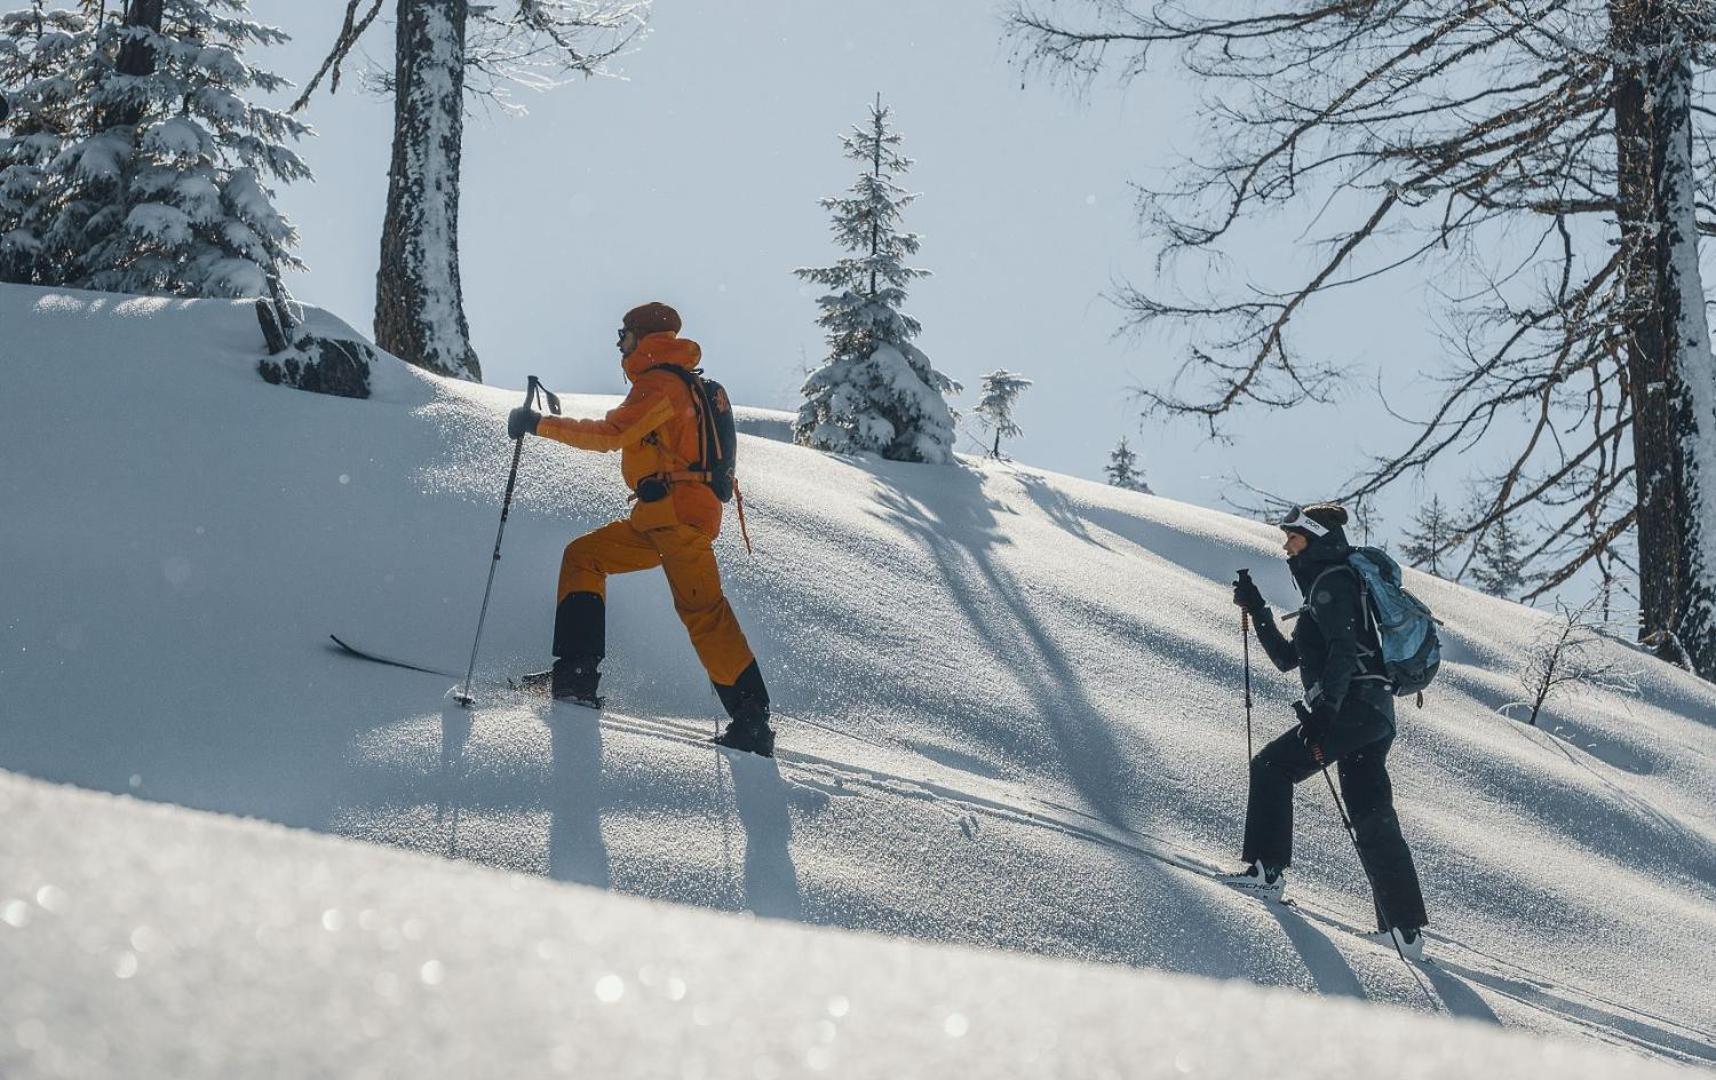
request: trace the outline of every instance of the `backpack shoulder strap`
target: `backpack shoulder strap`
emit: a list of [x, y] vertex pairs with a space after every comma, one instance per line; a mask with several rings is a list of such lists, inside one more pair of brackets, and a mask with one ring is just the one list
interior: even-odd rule
[[[1311, 598], [1319, 584], [1328, 576], [1342, 570], [1347, 570], [1353, 575], [1358, 589], [1358, 601], [1361, 612], [1361, 626], [1368, 629], [1373, 642], [1380, 642], [1380, 633], [1369, 599], [1369, 589], [1363, 573], [1356, 567], [1344, 561], [1319, 573], [1305, 593], [1306, 599], [1302, 611], [1313, 618]], [[1367, 648], [1361, 639], [1359, 645], [1361, 655], [1370, 656], [1379, 651]]]
[[684, 382], [693, 400], [694, 411], [698, 416], [700, 453], [698, 461], [692, 464], [692, 472], [703, 472], [712, 467], [710, 462], [719, 455], [718, 436], [714, 429], [714, 419], [705, 384], [701, 376], [701, 369], [689, 369], [673, 364], [658, 364], [645, 369], [645, 373], [668, 370]]
[[1309, 608], [1311, 595], [1315, 592], [1316, 587], [1329, 575], [1342, 570], [1350, 571], [1357, 580], [1361, 595], [1365, 590], [1365, 585], [1362, 574], [1354, 567], [1346, 563], [1341, 564], [1330, 567], [1317, 575], [1305, 593], [1307, 611]]

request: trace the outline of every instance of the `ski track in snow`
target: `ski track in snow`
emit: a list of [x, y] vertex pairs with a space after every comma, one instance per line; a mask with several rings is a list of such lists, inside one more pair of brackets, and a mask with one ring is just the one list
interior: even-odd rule
[[[0, 461], [33, 463], [1, 474], [0, 535], [0, 682], [9, 703], [0, 767], [42, 778], [298, 826], [644, 897], [941, 941], [1251, 981], [1429, 1011], [1417, 985], [1394, 953], [1353, 936], [1368, 927], [1369, 896], [1349, 843], [1317, 783], [1301, 791], [1293, 907], [1263, 907], [1208, 879], [1233, 856], [1244, 797], [1239, 632], [1225, 583], [1244, 564], [1278, 606], [1293, 595], [1270, 530], [1211, 511], [1005, 464], [906, 466], [830, 456], [747, 435], [741, 457], [757, 557], [722, 536], [723, 574], [783, 713], [778, 760], [738, 758], [705, 745], [717, 712], [658, 574], [613, 579], [605, 689], [618, 708], [602, 718], [503, 694], [469, 712], [443, 699], [447, 679], [352, 660], [325, 643], [328, 632], [409, 662], [463, 672], [509, 455], [501, 432], [516, 392], [438, 380], [385, 360], [364, 403], [267, 387], [253, 374], [261, 339], [248, 305], [149, 300], [1, 286], [0, 321], [10, 335], [0, 415]], [[1519, 696], [1512, 673], [1544, 617], [1416, 574], [1409, 580], [1447, 623], [1447, 663], [1424, 712], [1405, 708], [1390, 770], [1431, 906], [1431, 962], [1418, 969], [1444, 1012], [1696, 1064], [1716, 1064], [1716, 960], [1696, 943], [1716, 940], [1716, 691], [1641, 656], [1643, 695], [1553, 705], [1540, 730], [1502, 719], [1494, 710]], [[488, 682], [542, 664], [561, 545], [624, 508], [614, 459], [528, 445], [478, 673]], [[1296, 683], [1256, 671], [1258, 742], [1281, 730]], [[613, 399], [566, 394], [568, 415], [596, 415]], [[751, 410], [748, 423], [775, 437], [786, 419]], [[324, 313], [310, 312], [313, 331], [351, 333]]]
[[[943, 779], [905, 775], [845, 760], [782, 749], [774, 762], [716, 749], [707, 742], [712, 731], [684, 719], [631, 716], [608, 709], [599, 714], [574, 706], [522, 707], [560, 739], [562, 730], [598, 725], [607, 731], [697, 747], [731, 769], [729, 784], [751, 845], [784, 850], [788, 806], [814, 815], [830, 797], [864, 797], [865, 792], [891, 799], [923, 800], [961, 824], [979, 815], [1115, 849], [1209, 879], [1222, 870], [1153, 837], [1115, 831], [1099, 819], [1066, 806], [1043, 800], [1013, 800], [968, 790]], [[1634, 1007], [1460, 944], [1456, 939], [1431, 931], [1432, 959], [1418, 966], [1433, 990], [1434, 1002], [1406, 999], [1398, 1003], [1491, 1023], [1502, 1022], [1473, 984], [1513, 1003], [1551, 1026], [1566, 1025], [1603, 1041], [1689, 1063], [1716, 1062], [1716, 1035]], [[1358, 938], [1374, 929], [1320, 905], [1296, 899], [1289, 905], [1261, 905], [1314, 967], [1319, 990], [1361, 998], [1370, 996], [1346, 952], [1380, 952], [1385, 977], [1388, 959], [1398, 959], [1385, 946], [1342, 941], [1345, 951], [1318, 937], [1318, 926]], [[746, 907], [758, 914], [803, 918], [789, 857], [778, 860], [775, 879], [747, 868]], [[757, 836], [756, 824], [766, 812], [763, 790], [770, 787], [774, 804], [768, 836]], [[520, 723], [520, 705], [508, 708], [478, 707], [505, 723]], [[436, 826], [446, 825], [450, 849], [456, 846], [456, 822], [448, 824], [444, 806]], [[781, 717], [783, 731], [796, 731], [791, 717]], [[1383, 987], [1382, 996], [1398, 996], [1399, 987]], [[963, 830], [973, 840], [981, 825]]]

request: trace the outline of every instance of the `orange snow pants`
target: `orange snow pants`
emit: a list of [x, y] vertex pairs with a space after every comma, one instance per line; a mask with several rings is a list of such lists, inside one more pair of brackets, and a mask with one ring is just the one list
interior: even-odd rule
[[723, 593], [711, 538], [693, 526], [673, 525], [644, 531], [621, 519], [578, 538], [566, 546], [559, 576], [557, 601], [577, 592], [589, 592], [605, 598], [606, 576], [660, 567], [665, 571], [677, 612], [710, 679], [718, 685], [731, 686], [755, 659], [731, 606]]

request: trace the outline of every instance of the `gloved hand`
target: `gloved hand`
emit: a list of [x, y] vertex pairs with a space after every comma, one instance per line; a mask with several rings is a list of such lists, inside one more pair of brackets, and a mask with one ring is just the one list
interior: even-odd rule
[[508, 436], [512, 439], [519, 439], [526, 434], [536, 434], [541, 414], [535, 410], [525, 406], [521, 406], [514, 409], [509, 413], [507, 425]]
[[1241, 576], [1233, 582], [1233, 603], [1255, 617], [1266, 607], [1266, 603], [1258, 588], [1249, 576]]
[[1334, 711], [1320, 701], [1315, 708], [1307, 707], [1303, 701], [1295, 701], [1292, 707], [1300, 722], [1295, 734], [1310, 752], [1314, 760], [1320, 765], [1324, 759], [1322, 745], [1334, 723]]

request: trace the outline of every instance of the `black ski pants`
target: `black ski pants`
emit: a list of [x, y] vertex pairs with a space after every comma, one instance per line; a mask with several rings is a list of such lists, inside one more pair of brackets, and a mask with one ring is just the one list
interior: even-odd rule
[[[1356, 835], [1358, 852], [1375, 892], [1379, 929], [1423, 927], [1428, 921], [1418, 876], [1395, 811], [1386, 758], [1395, 736], [1391, 726], [1381, 716], [1355, 723], [1344, 713], [1324, 742], [1324, 759], [1337, 762], [1340, 787]], [[1283, 868], [1291, 864], [1294, 785], [1318, 775], [1322, 769], [1293, 730], [1267, 744], [1252, 760], [1242, 859], [1272, 868]]]

